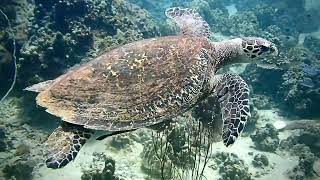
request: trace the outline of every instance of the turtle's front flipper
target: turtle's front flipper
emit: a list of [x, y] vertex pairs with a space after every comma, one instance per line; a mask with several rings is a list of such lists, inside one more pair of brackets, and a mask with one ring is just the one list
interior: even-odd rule
[[189, 35], [194, 36], [209, 38], [211, 34], [210, 27], [208, 23], [201, 17], [199, 13], [192, 9], [186, 8], [174, 7], [172, 8], [168, 8], [165, 12], [166, 16], [170, 19], [174, 21], [180, 29], [181, 33], [185, 35]]
[[61, 168], [68, 164], [70, 161], [74, 160], [78, 153], [82, 147], [91, 136], [94, 132], [92, 130], [86, 129], [81, 126], [63, 122], [63, 124], [56, 129], [54, 131], [48, 138], [45, 144], [45, 154], [46, 160], [45, 162], [48, 168], [56, 169]]
[[228, 146], [234, 143], [239, 136], [243, 130], [247, 120], [250, 116], [249, 93], [249, 88], [245, 81], [238, 75], [232, 74], [225, 74], [221, 75], [216, 75], [212, 82], [214, 87], [213, 91], [217, 96], [219, 100], [223, 123], [222, 131], [222, 136], [224, 144]]

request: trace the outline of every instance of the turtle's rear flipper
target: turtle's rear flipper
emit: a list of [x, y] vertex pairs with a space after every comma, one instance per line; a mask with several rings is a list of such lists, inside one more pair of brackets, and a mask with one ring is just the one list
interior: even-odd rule
[[214, 91], [219, 99], [223, 122], [223, 131], [222, 135], [223, 141], [226, 146], [233, 144], [243, 130], [247, 120], [250, 116], [249, 93], [249, 87], [245, 82], [239, 75], [231, 74], [226, 74], [222, 75], [217, 75], [213, 82], [214, 86]]
[[24, 89], [24, 90], [28, 91], [37, 92], [39, 93], [43, 91], [49, 87], [54, 83], [54, 80], [46, 80], [48, 81], [41, 82], [30, 86]]
[[86, 129], [81, 126], [63, 122], [63, 124], [56, 129], [54, 131], [48, 138], [45, 144], [45, 156], [46, 160], [45, 162], [48, 168], [56, 169], [61, 168], [68, 164], [71, 161], [75, 159], [78, 153], [82, 147], [91, 136], [94, 131]]

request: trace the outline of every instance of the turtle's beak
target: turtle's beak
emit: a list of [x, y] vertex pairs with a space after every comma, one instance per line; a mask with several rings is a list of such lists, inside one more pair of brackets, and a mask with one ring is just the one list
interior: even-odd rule
[[278, 56], [278, 50], [275, 44], [271, 42], [268, 41], [264, 44], [263, 44], [261, 48], [262, 52], [266, 52], [266, 54], [273, 56]]
[[278, 56], [278, 50], [275, 44], [272, 43], [270, 46], [270, 49], [269, 50], [271, 55], [274, 56]]

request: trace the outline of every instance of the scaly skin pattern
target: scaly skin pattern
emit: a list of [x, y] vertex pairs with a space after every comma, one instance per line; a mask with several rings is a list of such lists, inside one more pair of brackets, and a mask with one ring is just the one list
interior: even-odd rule
[[64, 123], [62, 123], [59, 127], [55, 129], [53, 133], [50, 135], [45, 143], [44, 154], [46, 158], [45, 162], [48, 168], [52, 168], [55, 169], [63, 167], [76, 158], [78, 153], [82, 147], [91, 136], [94, 132], [92, 130], [86, 129], [80, 126]]
[[249, 88], [245, 81], [238, 75], [234, 74], [224, 74], [220, 75], [216, 75], [214, 81], [214, 87], [213, 92], [218, 98], [220, 105], [223, 123], [222, 132], [222, 138], [225, 145], [228, 146], [234, 143], [235, 141], [240, 135], [244, 128], [247, 121], [250, 116], [249, 94], [250, 92]]
[[219, 42], [215, 42], [213, 45], [213, 48], [209, 50], [211, 55], [213, 59], [215, 59], [214, 64], [215, 62], [214, 67], [216, 67], [218, 69], [222, 67], [230, 64], [237, 63], [238, 58], [240, 60], [238, 61], [243, 61], [243, 57], [244, 53], [242, 46], [242, 42], [243, 42], [241, 38], [234, 38], [236, 39], [227, 40]]
[[224, 66], [235, 63], [244, 61], [247, 58], [243, 50], [242, 44], [243, 42], [241, 38], [236, 38], [234, 39], [226, 40], [219, 42], [213, 42], [211, 46], [207, 46], [208, 58], [212, 60], [209, 61], [208, 68], [212, 69], [208, 75], [208, 83], [204, 85], [207, 90], [212, 92], [213, 89], [214, 91], [214, 87], [217, 82], [216, 74], [217, 70]]
[[211, 58], [206, 49], [213, 48], [206, 38], [180, 35], [182, 36], [170, 36], [144, 40], [128, 44], [103, 54], [95, 59], [57, 78], [53, 84], [46, 90], [40, 93], [37, 98], [37, 103], [46, 108], [48, 112], [61, 118], [65, 121], [75, 124], [82, 125], [86, 128], [92, 129], [116, 131], [143, 127], [155, 124], [184, 112], [195, 104], [199, 98], [204, 95], [203, 86], [208, 82], [209, 74], [212, 75], [213, 65], [215, 63], [209, 62]]

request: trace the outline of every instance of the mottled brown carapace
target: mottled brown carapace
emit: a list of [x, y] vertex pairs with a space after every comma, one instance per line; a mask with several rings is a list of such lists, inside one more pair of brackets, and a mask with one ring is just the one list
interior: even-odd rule
[[202, 38], [190, 36], [169, 36], [139, 41], [128, 44], [101, 55], [95, 59], [57, 78], [53, 84], [46, 90], [40, 93], [36, 100], [38, 104], [46, 108], [48, 112], [61, 118], [65, 121], [76, 124], [83, 125], [87, 128], [112, 131], [130, 129], [156, 124], [173, 116], [175, 116], [193, 106], [196, 102], [208, 89], [204, 89], [204, 85], [212, 73], [212, 61], [206, 50], [213, 48], [206, 38]]

